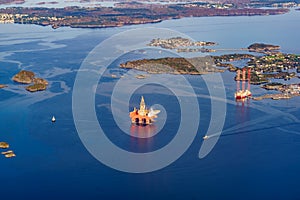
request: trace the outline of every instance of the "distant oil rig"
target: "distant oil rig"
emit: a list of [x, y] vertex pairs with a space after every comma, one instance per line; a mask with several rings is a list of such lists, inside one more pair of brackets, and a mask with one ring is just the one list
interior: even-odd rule
[[[238, 100], [244, 100], [252, 96], [252, 94], [250, 90], [251, 71], [251, 70], [249, 67], [247, 70], [247, 79], [246, 76], [246, 68], [241, 69], [243, 70], [238, 69], [237, 72], [236, 76], [237, 86], [237, 91], [235, 93], [235, 99]], [[245, 88], [245, 82], [248, 81], [248, 85], [246, 90]], [[242, 89], [240, 89], [240, 81], [242, 81]], [[242, 74], [242, 78], [241, 76]]]
[[134, 109], [129, 115], [131, 119], [131, 122], [138, 125], [145, 125], [152, 124], [155, 120], [153, 119], [157, 118], [157, 114], [160, 113], [160, 110], [154, 110], [151, 108], [148, 110], [146, 107], [146, 106], [143, 95], [142, 97], [141, 97], [140, 108], [138, 109], [137, 110], [134, 106]]

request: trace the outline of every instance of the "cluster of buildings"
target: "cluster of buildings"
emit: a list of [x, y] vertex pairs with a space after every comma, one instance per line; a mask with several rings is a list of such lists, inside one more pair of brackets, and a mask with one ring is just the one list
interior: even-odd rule
[[300, 57], [299, 55], [287, 54], [278, 53], [274, 53], [274, 54], [269, 55], [254, 59], [253, 60], [249, 62], [249, 67], [254, 67], [255, 71], [258, 72], [264, 73], [265, 72], [280, 72], [284, 70], [290, 69], [297, 68], [300, 66]]
[[268, 90], [274, 90], [279, 91], [282, 93], [278, 93], [266, 94], [262, 96], [254, 97], [253, 98], [254, 100], [271, 99], [277, 100], [282, 99], [289, 99], [296, 96], [300, 96], [300, 83], [294, 84], [289, 84], [273, 83], [269, 83], [263, 86], [262, 87]]
[[[25, 14], [14, 14], [0, 13], [0, 23], [12, 23], [31, 24], [37, 24], [46, 26], [60, 21], [63, 21], [64, 18], [60, 17], [50, 16], [36, 16]], [[68, 17], [71, 18], [73, 17]]]
[[175, 38], [162, 39], [160, 38], [154, 39], [150, 42], [149, 46], [158, 46], [167, 49], [177, 49], [183, 47], [201, 46], [212, 46], [217, 44], [213, 42], [199, 41], [194, 42], [189, 39], [180, 37], [173, 37]]
[[0, 23], [14, 23], [14, 15], [12, 14], [1, 14], [0, 12]]
[[14, 14], [0, 13], [0, 23], [26, 23], [30, 21], [31, 22], [35, 22], [41, 21], [41, 22], [46, 20], [49, 21], [56, 21], [59, 19], [55, 17], [46, 17], [30, 16], [27, 14]]
[[287, 94], [288, 94], [296, 96], [297, 94], [297, 96], [300, 95], [300, 85], [299, 83], [297, 84], [291, 84], [282, 86], [279, 90], [284, 93]]
[[234, 7], [235, 6], [231, 3], [223, 3], [225, 4], [219, 3], [202, 3], [196, 2], [198, 3], [193, 3], [185, 4], [184, 7], [193, 7], [208, 8], [222, 9], [226, 9]]
[[275, 7], [280, 7], [287, 8], [296, 7], [300, 6], [300, 4], [298, 4], [295, 2], [282, 2], [280, 3], [273, 3], [272, 6]]

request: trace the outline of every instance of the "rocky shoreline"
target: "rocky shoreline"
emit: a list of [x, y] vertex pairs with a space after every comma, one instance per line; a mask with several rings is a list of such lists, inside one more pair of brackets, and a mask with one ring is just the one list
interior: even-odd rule
[[262, 86], [262, 88], [266, 89], [267, 90], [273, 90], [278, 91], [281, 93], [273, 94], [268, 94], [252, 98], [255, 100], [260, 100], [270, 98], [274, 100], [287, 99], [297, 96], [300, 96], [300, 84], [285, 84], [279, 83], [273, 82], [275, 83], [269, 83]]

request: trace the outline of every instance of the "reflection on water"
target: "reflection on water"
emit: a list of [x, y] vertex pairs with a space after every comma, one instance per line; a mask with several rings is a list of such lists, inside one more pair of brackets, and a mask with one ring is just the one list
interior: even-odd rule
[[130, 128], [130, 132], [131, 136], [139, 138], [145, 138], [149, 139], [153, 136], [156, 131], [156, 126], [152, 124], [144, 126], [138, 125], [134, 125], [133, 123]]
[[133, 147], [132, 150], [138, 152], [149, 152], [153, 151], [154, 139], [154, 137], [152, 137], [156, 132], [157, 128], [156, 126], [152, 124], [144, 126], [136, 125], [132, 124], [130, 128], [131, 139], [132, 147]]
[[245, 123], [246, 122], [251, 120], [250, 111], [250, 103], [249, 99], [240, 99], [236, 100], [236, 105], [235, 110], [236, 114], [235, 115], [237, 124], [238, 124], [242, 127], [238, 128], [241, 130], [239, 131], [244, 131], [248, 128]]
[[245, 105], [248, 106], [250, 105], [250, 103], [249, 99], [245, 98], [243, 99], [236, 99], [236, 104], [237, 106], [241, 106], [244, 107]]

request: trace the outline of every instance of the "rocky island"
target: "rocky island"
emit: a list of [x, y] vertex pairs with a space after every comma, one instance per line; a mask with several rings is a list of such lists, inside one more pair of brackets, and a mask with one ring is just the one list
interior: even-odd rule
[[5, 142], [0, 142], [0, 147], [1, 149], [5, 149], [9, 148], [9, 144]]
[[27, 91], [33, 92], [46, 90], [47, 86], [46, 84], [36, 84], [28, 86], [26, 88]]
[[262, 88], [266, 89], [267, 90], [279, 90], [280, 87], [281, 89], [284, 85], [285, 84], [274, 82], [272, 83], [268, 83], [263, 85]]
[[264, 53], [277, 51], [280, 50], [280, 46], [276, 45], [267, 44], [261, 43], [255, 43], [251, 45], [248, 48], [249, 51], [252, 52]]
[[18, 73], [12, 78], [14, 82], [25, 84], [33, 84], [26, 87], [27, 92], [28, 91], [33, 92], [39, 91], [46, 90], [48, 83], [45, 79], [35, 77], [35, 73], [30, 71], [23, 70]]
[[[5, 156], [7, 158], [11, 158], [16, 156], [14, 152], [11, 150], [3, 152], [0, 153]], [[9, 148], [9, 144], [6, 142], [0, 142], [0, 148], [3, 149], [8, 149]]]
[[5, 156], [7, 158], [9, 158], [16, 157], [15, 153], [11, 150], [8, 151], [0, 153]]
[[1, 84], [0, 85], [0, 89], [7, 87], [7, 85]]
[[28, 84], [32, 83], [35, 76], [34, 72], [23, 70], [21, 71], [15, 75], [13, 76], [12, 80], [16, 82], [24, 84]]

